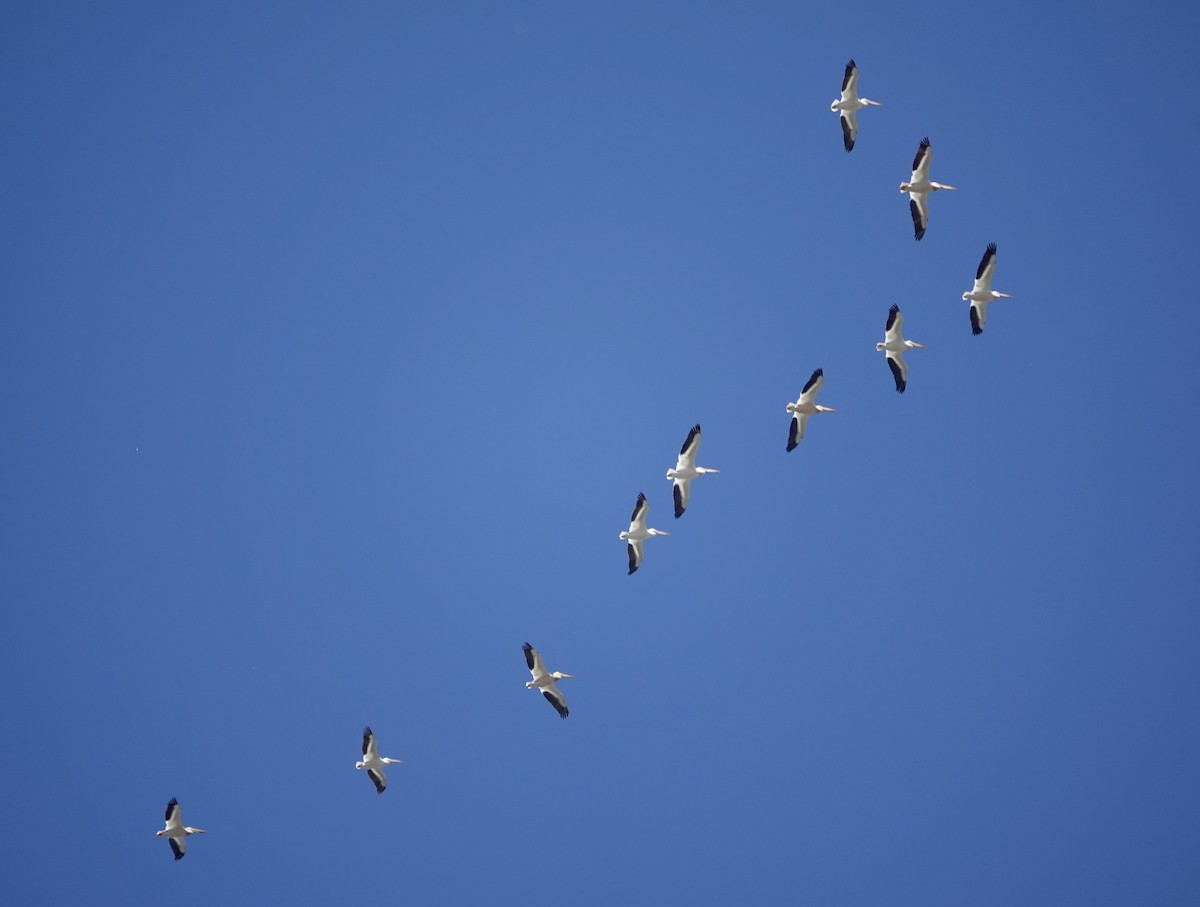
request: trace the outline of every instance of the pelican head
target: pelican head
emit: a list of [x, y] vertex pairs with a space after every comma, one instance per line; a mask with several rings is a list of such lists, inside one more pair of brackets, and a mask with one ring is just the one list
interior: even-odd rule
[[815, 405], [815, 409], [819, 412], [836, 412], [835, 408], [819, 405]]
[[667, 536], [671, 533], [668, 532], [651, 528], [647, 530], [649, 535], [654, 536]]
[[905, 343], [906, 347], [913, 348], [917, 348], [926, 349], [927, 347], [923, 344], [912, 341], [906, 340]]
[[555, 671], [550, 676], [557, 680], [564, 679], [574, 679], [574, 676], [566, 673]]
[[931, 190], [944, 190], [957, 191], [956, 187], [951, 186], [942, 184], [935, 182], [930, 183]]

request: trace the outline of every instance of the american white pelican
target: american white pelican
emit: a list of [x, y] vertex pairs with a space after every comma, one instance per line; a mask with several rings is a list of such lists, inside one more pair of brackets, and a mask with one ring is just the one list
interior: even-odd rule
[[786, 411], [792, 414], [787, 447], [788, 453], [796, 448], [805, 434], [807, 419], [812, 414], [822, 412], [836, 412], [833, 408], [818, 405], [813, 402], [823, 383], [823, 368], [816, 368], [803, 388], [799, 398], [796, 403], [789, 402], [786, 407]]
[[904, 339], [902, 335], [903, 318], [897, 305], [891, 305], [885, 329], [885, 341], [876, 344], [877, 351], [885, 351], [888, 365], [894, 375], [896, 392], [905, 393], [907, 379], [907, 367], [903, 355], [905, 348], [927, 348], [922, 344]]
[[564, 720], [570, 714], [563, 695], [556, 687], [557, 680], [573, 678], [573, 675], [557, 672], [547, 673], [540, 655], [527, 641], [523, 646], [526, 662], [533, 679], [525, 684], [527, 689], [539, 689], [547, 700]]
[[855, 62], [852, 58], [846, 66], [842, 84], [840, 98], [835, 99], [830, 106], [831, 111], [839, 112], [845, 150], [849, 152], [853, 150], [857, 134], [856, 112], [867, 106], [882, 106], [879, 102], [865, 98], [860, 98], [857, 94], [858, 72]]
[[381, 794], [385, 791], [387, 784], [383, 766], [389, 764], [400, 764], [403, 760], [386, 757], [380, 758], [378, 755], [376, 741], [370, 726], [364, 728], [362, 735], [362, 748], [363, 760], [356, 762], [355, 767], [360, 770], [365, 768], [370, 779], [375, 786], [377, 793]]
[[929, 139], [925, 137], [921, 141], [913, 162], [910, 181], [901, 183], [898, 190], [902, 193], [908, 192], [910, 196], [910, 210], [914, 226], [916, 240], [920, 241], [925, 233], [928, 221], [927, 194], [939, 190], [952, 190], [956, 191], [956, 187], [929, 181], [929, 167], [932, 155]]
[[990, 286], [996, 262], [996, 243], [989, 243], [978, 266], [972, 291], [962, 293], [962, 299], [971, 303], [969, 313], [973, 335], [981, 335], [986, 319], [986, 308], [988, 303], [997, 298], [1013, 298], [1010, 294], [991, 290]]
[[675, 468], [666, 470], [666, 478], [673, 481], [673, 494], [675, 518], [681, 517], [687, 508], [690, 496], [690, 486], [692, 479], [700, 475], [720, 472], [716, 469], [695, 466], [696, 455], [701, 439], [701, 426], [697, 423], [689, 432], [681, 448]]
[[166, 836], [177, 861], [183, 858], [186, 848], [186, 837], [193, 834], [207, 833], [205, 829], [181, 825], [181, 809], [176, 799], [172, 798], [167, 805], [165, 815], [165, 828], [157, 832], [156, 836]]
[[652, 536], [668, 536], [669, 532], [646, 527], [646, 519], [648, 507], [644, 493], [639, 493], [638, 497], [632, 512], [629, 530], [620, 532], [619, 539], [627, 541], [628, 561], [629, 566], [628, 575], [632, 575], [638, 569], [643, 558], [643, 541]]

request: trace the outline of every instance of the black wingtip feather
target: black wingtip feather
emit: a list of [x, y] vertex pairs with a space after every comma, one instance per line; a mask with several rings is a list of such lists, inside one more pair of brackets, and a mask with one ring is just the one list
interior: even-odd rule
[[983, 327], [980, 325], [976, 308], [972, 305], [969, 310], [970, 321], [972, 329], [972, 334], [977, 336], [983, 334]]
[[926, 227], [922, 223], [920, 209], [916, 201], [910, 197], [910, 214], [913, 222], [915, 239], [920, 242], [926, 231]]
[[543, 695], [546, 699], [553, 706], [563, 720], [569, 716], [569, 710], [565, 705], [560, 703], [549, 691], [543, 690]]
[[685, 453], [695, 437], [702, 432], [699, 422], [690, 429], [680, 450], [681, 457]]

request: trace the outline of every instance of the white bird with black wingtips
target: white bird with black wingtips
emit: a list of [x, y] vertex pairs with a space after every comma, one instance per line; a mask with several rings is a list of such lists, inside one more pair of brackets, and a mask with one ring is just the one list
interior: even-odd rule
[[927, 195], [938, 190], [946, 190], [957, 191], [955, 187], [928, 180], [932, 151], [928, 137], [922, 139], [913, 161], [910, 181], [900, 183], [899, 189], [901, 193], [908, 192], [910, 196], [910, 208], [916, 240], [921, 240], [925, 234], [928, 221]]
[[981, 335], [986, 319], [986, 307], [989, 302], [998, 298], [1014, 298], [1009, 294], [991, 290], [991, 282], [996, 263], [996, 243], [990, 243], [987, 247], [978, 267], [972, 291], [962, 293], [962, 299], [971, 303], [969, 313], [973, 335]]
[[905, 393], [908, 369], [903, 354], [906, 349], [915, 348], [927, 348], [922, 344], [904, 339], [902, 335], [903, 318], [897, 305], [891, 305], [885, 329], [885, 341], [876, 344], [877, 351], [885, 351], [888, 365], [893, 375], [897, 393]]
[[647, 527], [646, 522], [648, 506], [644, 492], [639, 494], [631, 515], [629, 530], [620, 532], [619, 539], [627, 541], [628, 564], [629, 566], [628, 575], [632, 575], [639, 567], [643, 558], [643, 543], [645, 539], [654, 536], [667, 536], [671, 533]]
[[676, 519], [682, 516], [688, 506], [691, 482], [696, 476], [720, 472], [716, 469], [695, 466], [695, 461], [701, 438], [701, 426], [697, 423], [689, 432], [681, 448], [675, 468], [666, 470], [666, 478], [673, 481], [674, 514]]
[[816, 368], [804, 386], [796, 403], [789, 402], [786, 406], [786, 411], [792, 414], [787, 447], [788, 452], [794, 450], [805, 435], [806, 425], [809, 415], [822, 412], [836, 412], [834, 408], [815, 404], [814, 400], [823, 383], [823, 368]]
[[856, 111], [868, 106], [882, 106], [880, 102], [857, 96], [858, 70], [853, 58], [846, 65], [839, 99], [834, 99], [830, 106], [831, 111], [838, 112], [843, 136], [844, 147], [847, 152], [853, 151], [857, 135]]
[[568, 718], [569, 712], [563, 694], [556, 688], [556, 681], [563, 679], [573, 679], [573, 675], [557, 672], [549, 673], [545, 669], [541, 655], [527, 642], [522, 646], [527, 664], [533, 679], [525, 684], [527, 689], [538, 689], [563, 719]]
[[176, 799], [172, 798], [167, 805], [165, 815], [165, 828], [157, 832], [156, 836], [166, 837], [177, 861], [184, 857], [186, 849], [186, 837], [190, 835], [207, 833], [205, 829], [183, 826], [181, 820], [181, 809]]
[[369, 725], [362, 731], [362, 750], [363, 760], [356, 762], [355, 767], [360, 770], [365, 768], [369, 777], [380, 795], [386, 790], [387, 782], [383, 766], [390, 764], [401, 764], [403, 760], [386, 757], [379, 757], [375, 737]]

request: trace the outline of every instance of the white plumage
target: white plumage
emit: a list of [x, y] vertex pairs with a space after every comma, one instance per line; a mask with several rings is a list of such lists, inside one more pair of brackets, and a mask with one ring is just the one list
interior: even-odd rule
[[906, 348], [925, 348], [923, 344], [904, 339], [902, 335], [903, 317], [897, 304], [890, 307], [885, 329], [885, 341], [876, 344], [877, 351], [885, 351], [889, 367], [893, 375], [897, 393], [905, 393], [908, 369], [903, 355]]
[[525, 684], [527, 689], [538, 689], [563, 719], [568, 718], [569, 712], [563, 694], [556, 688], [556, 681], [563, 679], [573, 679], [573, 675], [557, 672], [550, 673], [546, 671], [541, 655], [527, 642], [522, 645], [526, 661], [533, 679]]
[[857, 94], [858, 72], [855, 62], [852, 58], [846, 66], [842, 83], [840, 97], [834, 99], [830, 106], [830, 110], [838, 113], [843, 136], [844, 149], [848, 152], [853, 151], [858, 131], [856, 119], [857, 111], [868, 106], [882, 106], [879, 102], [865, 98], [860, 98]]
[[805, 435], [806, 424], [810, 415], [821, 412], [836, 412], [833, 408], [815, 404], [815, 397], [823, 384], [823, 368], [816, 368], [804, 386], [796, 403], [789, 402], [786, 406], [786, 411], [792, 414], [787, 447], [788, 452], [794, 450]]
[[719, 473], [717, 469], [696, 466], [695, 461], [701, 438], [701, 426], [697, 423], [689, 432], [681, 448], [675, 468], [666, 470], [666, 478], [673, 481], [674, 514], [676, 519], [682, 516], [688, 506], [691, 481], [697, 476], [710, 473]]
[[932, 151], [928, 137], [922, 139], [913, 161], [910, 181], [900, 183], [899, 189], [901, 193], [908, 192], [910, 196], [910, 212], [913, 220], [915, 237], [918, 242], [924, 236], [928, 222], [927, 194], [939, 190], [956, 190], [956, 187], [929, 181], [929, 169], [932, 156]]
[[362, 750], [363, 760], [356, 762], [355, 767], [360, 770], [366, 769], [368, 776], [374, 785], [379, 795], [386, 791], [387, 781], [383, 766], [390, 764], [401, 764], [403, 760], [386, 757], [379, 757], [376, 740], [369, 725], [362, 731]]
[[973, 336], [982, 334], [986, 318], [986, 310], [988, 303], [997, 298], [1012, 298], [1010, 294], [991, 290], [991, 282], [996, 263], [996, 243], [990, 243], [986, 248], [977, 270], [972, 290], [963, 293], [962, 299], [971, 303], [969, 313]]
[[644, 492], [639, 494], [631, 515], [629, 529], [620, 533], [619, 538], [627, 541], [628, 567], [628, 575], [632, 575], [639, 567], [643, 558], [643, 543], [645, 539], [654, 536], [666, 536], [670, 533], [652, 528], [647, 528], [646, 521], [648, 506]]
[[184, 857], [186, 849], [186, 839], [188, 835], [208, 833], [204, 829], [181, 825], [181, 808], [176, 799], [172, 798], [167, 805], [165, 813], [165, 828], [157, 832], [156, 836], [166, 837], [177, 861]]

